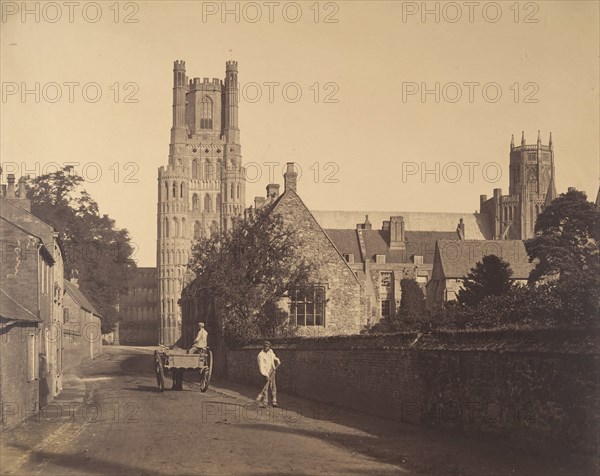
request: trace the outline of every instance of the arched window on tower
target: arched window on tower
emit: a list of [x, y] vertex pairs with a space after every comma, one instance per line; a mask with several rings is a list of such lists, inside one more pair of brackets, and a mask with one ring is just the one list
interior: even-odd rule
[[181, 237], [184, 238], [186, 237], [186, 220], [187, 219], [183, 218], [181, 220]]
[[204, 201], [204, 208], [205, 212], [211, 212], [212, 205], [211, 202], [211, 198], [209, 194], [206, 194]]
[[194, 225], [194, 238], [196, 238], [197, 239], [202, 237], [202, 229], [201, 225], [199, 221], [196, 221]]
[[184, 196], [184, 185], [183, 181], [180, 185], [180, 198], [183, 198]]
[[172, 198], [176, 198], [177, 196], [177, 186], [176, 182], [173, 182], [172, 189]]
[[192, 178], [194, 179], [198, 179], [198, 162], [195, 158], [192, 162]]
[[236, 196], [238, 200], [239, 200], [241, 196], [240, 191], [240, 184], [237, 184], [236, 187]]
[[234, 190], [234, 184], [231, 184], [231, 189], [230, 196], [231, 200], [234, 200], [235, 199]]
[[179, 223], [177, 218], [174, 218], [173, 221], [173, 236], [177, 238], [178, 237], [180, 236]]
[[168, 198], [169, 192], [168, 194], [169, 189], [168, 182], [165, 182], [165, 195], [164, 200], [166, 201]]
[[164, 235], [167, 239], [170, 235], [169, 230], [169, 222], [168, 218], [165, 218], [164, 225]]
[[207, 96], [203, 96], [201, 104], [201, 118], [200, 125], [201, 129], [212, 129], [213, 125], [213, 101]]
[[216, 196], [216, 211], [219, 212], [220, 212], [221, 208], [221, 203], [222, 203], [221, 199], [221, 195], [219, 192]]
[[513, 212], [514, 206], [509, 206], [509, 220], [512, 221], [513, 219]]
[[198, 195], [194, 193], [192, 199], [192, 209], [193, 211], [197, 211], [198, 209]]
[[503, 209], [504, 213], [504, 221], [507, 221], [508, 219], [508, 207], [505, 206]]

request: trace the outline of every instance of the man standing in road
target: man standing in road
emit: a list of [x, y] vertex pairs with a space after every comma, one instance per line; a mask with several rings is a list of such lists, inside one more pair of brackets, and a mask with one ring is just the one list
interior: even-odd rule
[[262, 408], [267, 406], [269, 399], [269, 389], [272, 397], [272, 403], [273, 407], [278, 407], [277, 400], [276, 377], [275, 373], [277, 368], [281, 363], [271, 348], [271, 344], [268, 340], [263, 343], [263, 348], [259, 353], [257, 359], [260, 373], [265, 377], [266, 382], [262, 390], [256, 400]]

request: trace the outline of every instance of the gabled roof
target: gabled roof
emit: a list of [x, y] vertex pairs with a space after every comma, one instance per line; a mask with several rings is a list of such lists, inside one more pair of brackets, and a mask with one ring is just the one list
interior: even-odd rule
[[350, 272], [350, 273], [362, 289], [362, 284], [359, 279], [354, 273], [352, 269], [342, 255], [329, 236], [322, 227], [316, 219], [311, 211], [305, 204], [300, 197], [295, 191], [291, 189], [286, 189], [273, 203], [272, 207], [272, 212], [275, 212], [277, 208], [281, 203], [285, 197], [292, 196], [297, 198], [302, 206], [305, 210], [311, 217], [315, 223], [318, 228], [323, 234], [331, 244], [344, 264]]
[[[361, 229], [366, 251], [366, 259], [371, 262], [375, 262], [375, 255], [386, 255], [386, 263], [411, 263], [414, 255], [423, 256], [423, 263], [433, 264], [436, 242], [443, 239], [450, 240], [457, 237], [456, 232], [416, 231], [405, 231], [406, 240], [404, 249], [391, 249], [389, 245], [390, 241], [390, 230], [369, 230]], [[342, 254], [355, 254], [355, 261], [363, 261], [361, 256], [357, 233], [356, 229], [345, 229], [341, 230], [331, 229], [324, 230]]]
[[76, 303], [84, 309], [99, 317], [101, 317], [100, 313], [98, 312], [85, 296], [78, 288], [67, 280], [64, 280], [64, 286], [65, 290], [71, 297]]
[[[527, 279], [531, 271], [535, 266], [534, 262], [530, 264], [523, 240], [440, 240], [437, 244], [436, 253], [439, 253], [439, 261], [445, 278], [464, 278], [483, 257], [489, 255], [495, 255], [508, 262], [513, 273], [512, 279]], [[434, 266], [438, 265], [437, 260]]]
[[321, 226], [326, 229], [348, 229], [355, 228], [357, 223], [364, 223], [367, 214], [370, 222], [378, 229], [384, 221], [390, 220], [390, 216], [403, 216], [406, 230], [419, 231], [455, 232], [460, 219], [463, 218], [465, 226], [465, 235], [466, 239], [484, 240], [492, 237], [493, 233], [489, 226], [485, 217], [478, 213], [446, 213], [430, 212], [374, 211], [335, 211], [315, 210], [311, 212]]

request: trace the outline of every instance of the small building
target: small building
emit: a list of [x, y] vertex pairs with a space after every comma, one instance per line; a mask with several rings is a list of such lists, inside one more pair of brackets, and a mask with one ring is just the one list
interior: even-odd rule
[[529, 258], [523, 240], [439, 240], [436, 245], [432, 274], [432, 278], [427, 285], [426, 297], [428, 310], [441, 309], [445, 302], [455, 300], [467, 276], [476, 265], [484, 256], [495, 255], [508, 262], [513, 273], [511, 278], [514, 282], [525, 284], [535, 264], [529, 262]]
[[101, 316], [79, 288], [76, 278], [70, 281], [65, 280], [64, 285], [63, 309], [64, 313], [63, 340], [64, 367], [69, 368], [91, 361], [101, 355], [102, 349]]

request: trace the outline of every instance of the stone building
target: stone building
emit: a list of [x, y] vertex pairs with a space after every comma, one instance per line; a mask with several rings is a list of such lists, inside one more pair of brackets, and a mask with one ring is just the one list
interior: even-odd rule
[[119, 343], [126, 345], [158, 345], [159, 339], [160, 317], [159, 313], [158, 278], [156, 268], [144, 267], [139, 267], [134, 272], [128, 284], [127, 292], [119, 297], [119, 314], [120, 318], [119, 329]]
[[63, 309], [64, 313], [63, 344], [64, 365], [65, 369], [73, 367], [90, 361], [101, 355], [102, 348], [101, 316], [79, 288], [77, 279], [64, 280], [64, 288]]
[[483, 257], [489, 255], [495, 255], [508, 262], [513, 273], [510, 279], [514, 282], [525, 284], [535, 264], [530, 262], [523, 240], [487, 240], [483, 241], [475, 240], [439, 240], [436, 245], [432, 274], [432, 278], [427, 285], [427, 309], [432, 310], [442, 308], [445, 302], [455, 300], [459, 291], [463, 286], [465, 278]]
[[159, 343], [171, 344], [178, 340], [181, 334], [181, 312], [177, 303], [186, 282], [185, 272], [191, 249], [192, 240], [215, 229], [229, 230], [235, 217], [242, 215], [245, 207], [245, 172], [242, 163], [238, 117], [238, 66], [236, 61], [227, 61], [224, 80], [203, 78], [187, 79], [184, 61], [175, 61], [173, 72], [173, 116], [168, 165], [158, 170], [157, 262], [158, 274], [160, 326]]
[[510, 147], [509, 184], [509, 195], [502, 195], [502, 189], [498, 188], [494, 189], [493, 197], [488, 199], [486, 195], [480, 195], [480, 214], [485, 217], [488, 226], [492, 231], [491, 239], [498, 240], [502, 239], [525, 240], [533, 237], [535, 224], [537, 217], [557, 196], [554, 172], [554, 153], [551, 133], [548, 145], [543, 145], [539, 131], [536, 145], [527, 145], [523, 132], [520, 146], [515, 146], [513, 136]]
[[[351, 334], [357, 334], [366, 323], [362, 300], [363, 293], [360, 281], [348, 262], [337, 249], [329, 237], [303, 202], [297, 192], [297, 174], [292, 163], [288, 163], [285, 179], [285, 188], [283, 194], [279, 195], [279, 185], [271, 184], [267, 186], [267, 197], [256, 197], [255, 206], [261, 207], [269, 204], [272, 208], [271, 213], [280, 214], [285, 223], [292, 223], [299, 231], [303, 245], [302, 253], [318, 257], [318, 266], [313, 277], [314, 285], [309, 291], [282, 298], [280, 304], [287, 313], [296, 335], [312, 337]], [[192, 345], [196, 322], [206, 322], [209, 335], [209, 347], [219, 346], [219, 310], [214, 308], [214, 303], [202, 301], [193, 295], [194, 281], [184, 289], [181, 304], [183, 310], [184, 346]]]
[[[392, 317], [400, 304], [401, 294], [400, 281], [405, 278], [414, 279], [425, 291], [425, 287], [431, 276], [436, 241], [444, 239], [449, 240], [458, 239], [456, 231], [417, 231], [407, 230], [407, 224], [401, 215], [390, 216], [388, 220], [383, 221], [381, 229], [374, 229], [367, 214], [364, 222], [356, 224], [356, 229], [325, 229], [327, 234], [362, 283], [365, 297], [365, 312], [370, 323], [374, 323], [385, 317]], [[430, 220], [432, 226], [437, 220]]]
[[[63, 253], [59, 244], [58, 235], [53, 228], [30, 213], [30, 203], [26, 196], [25, 180], [21, 178], [17, 191], [15, 187], [15, 176], [9, 173], [0, 202], [0, 220], [2, 243], [2, 270], [0, 274], [0, 287], [2, 291], [3, 321], [3, 336], [2, 351], [3, 401], [14, 389], [8, 382], [15, 382], [22, 378], [22, 372], [27, 371], [28, 378], [26, 387], [32, 387], [32, 377], [39, 386], [38, 402], [40, 406], [46, 406], [62, 389], [63, 365]], [[20, 324], [11, 331], [12, 324], [4, 320], [19, 317]], [[26, 347], [17, 349], [14, 356], [10, 355], [13, 348], [26, 343]], [[37, 364], [34, 354], [40, 356]], [[34, 331], [36, 320], [38, 332]], [[31, 318], [30, 325], [24, 322]], [[6, 388], [12, 389], [5, 394]]]

